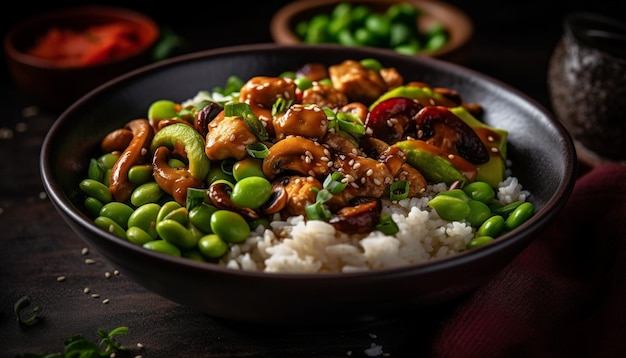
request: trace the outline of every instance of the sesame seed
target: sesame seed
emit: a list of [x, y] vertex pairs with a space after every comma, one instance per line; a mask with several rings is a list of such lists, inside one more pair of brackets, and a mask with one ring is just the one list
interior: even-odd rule
[[380, 185], [382, 184], [380, 180], [378, 178], [374, 178], [374, 180], [373, 180], [375, 185]]
[[495, 141], [495, 138], [493, 136], [489, 135], [487, 138], [488, 141], [491, 142]]
[[307, 173], [311, 176], [315, 176], [315, 172], [312, 170], [311, 170]]
[[107, 273], [106, 271], [104, 275], [105, 277], [106, 278], [110, 278], [111, 274], [111, 273], [107, 271]]
[[499, 152], [498, 148], [494, 147], [491, 147], [491, 152], [497, 153], [498, 152]]
[[229, 139], [230, 142], [234, 142], [236, 140], [236, 136], [233, 134], [231, 134], [229, 138]]
[[144, 348], [144, 345], [141, 343], [137, 343], [136, 347], [141, 349]]
[[100, 296], [100, 294], [95, 294], [97, 293], [93, 294], [90, 296], [93, 298], [99, 298]]
[[119, 276], [120, 274], [119, 270], [114, 270], [113, 273], [114, 275]]
[[353, 188], [357, 188], [358, 190], [359, 186], [356, 182], [351, 182], [350, 184]]
[[56, 280], [58, 281], [56, 282], [62, 282], [66, 280], [66, 276], [58, 276]]
[[454, 154], [450, 154], [447, 156], [449, 160], [450, 158], [451, 160], [455, 158], [455, 155]]
[[85, 264], [90, 264], [88, 265], [93, 264], [95, 263], [95, 260], [91, 259], [85, 259]]
[[87, 255], [89, 253], [89, 249], [87, 247], [83, 247], [85, 248], [82, 248], [81, 253], [83, 255]]
[[141, 151], [141, 155], [144, 156], [148, 153], [147, 149], [146, 148], [142, 148]]
[[104, 304], [108, 304], [110, 300], [107, 298], [103, 300], [102, 303]]
[[369, 177], [369, 176], [373, 175], [373, 168], [372, 170], [371, 168], [367, 170], [365, 174], [365, 175]]
[[369, 337], [373, 339], [377, 338], [377, 335], [373, 333], [369, 333]]
[[47, 198], [47, 193], [45, 192], [40, 192], [39, 195], [39, 199], [42, 199], [43, 200]]
[[108, 228], [108, 230], [110, 233], [114, 233], [115, 231], [115, 227], [114, 225], [110, 225]]
[[88, 294], [90, 291], [91, 290], [87, 287], [86, 286], [83, 290], [83, 293]]

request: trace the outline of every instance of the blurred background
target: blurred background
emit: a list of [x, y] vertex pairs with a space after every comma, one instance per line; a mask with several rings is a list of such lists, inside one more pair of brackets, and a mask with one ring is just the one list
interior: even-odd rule
[[[590, 1], [547, 2], [517, 1], [446, 1], [467, 13], [474, 23], [475, 31], [471, 55], [465, 66], [493, 77], [527, 94], [550, 110], [550, 106], [546, 84], [546, 73], [550, 55], [562, 33], [562, 21], [566, 13], [576, 11], [590, 11], [623, 20], [626, 16], [620, 9], [620, 2], [603, 0]], [[179, 52], [189, 52], [240, 44], [272, 42], [269, 26], [272, 15], [282, 6], [290, 2], [286, 0], [258, 2], [252, 7], [245, 1], [229, 0], [219, 5], [215, 2], [189, 2], [181, 1], [160, 3], [154, 2], [103, 1], [95, 2], [73, 1], [57, 1], [34, 4], [27, 1], [19, 1], [12, 4], [13, 11], [2, 11], [0, 23], [3, 35], [9, 27], [29, 15], [60, 7], [94, 3], [121, 6], [142, 12], [154, 18], [163, 30], [174, 32], [184, 40], [184, 47], [177, 48]], [[2, 82], [10, 84], [12, 80], [6, 71], [3, 58]]]

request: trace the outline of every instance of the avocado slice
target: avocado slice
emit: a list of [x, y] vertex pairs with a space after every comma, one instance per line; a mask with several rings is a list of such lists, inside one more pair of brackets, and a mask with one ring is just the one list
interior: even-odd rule
[[476, 180], [486, 182], [496, 189], [500, 182], [504, 180], [504, 176], [506, 168], [507, 145], [508, 131], [490, 126], [481, 121], [476, 118], [462, 106], [450, 108], [448, 109], [475, 130], [487, 148], [490, 154], [490, 160], [483, 164], [477, 165], [477, 175]]

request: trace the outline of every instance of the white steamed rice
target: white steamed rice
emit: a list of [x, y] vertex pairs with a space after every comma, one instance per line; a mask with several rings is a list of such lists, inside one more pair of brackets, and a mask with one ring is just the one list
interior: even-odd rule
[[[449, 189], [445, 184], [429, 185], [423, 196], [405, 199], [395, 203], [383, 199], [383, 213], [390, 213], [400, 230], [395, 236], [385, 235], [379, 231], [374, 231], [367, 235], [349, 235], [335, 230], [333, 226], [323, 221], [314, 220], [306, 221], [303, 216], [291, 217], [282, 222], [278, 216], [271, 224], [271, 229], [257, 228], [245, 242], [232, 246], [231, 250], [220, 260], [220, 264], [233, 269], [279, 273], [309, 273], [354, 272], [396, 267], [424, 262], [453, 255], [465, 250], [466, 245], [474, 236], [475, 230], [466, 222], [451, 222], [443, 220], [426, 204], [437, 193]], [[499, 185], [495, 198], [502, 204], [526, 200], [530, 193], [523, 189], [516, 177], [509, 177]]]

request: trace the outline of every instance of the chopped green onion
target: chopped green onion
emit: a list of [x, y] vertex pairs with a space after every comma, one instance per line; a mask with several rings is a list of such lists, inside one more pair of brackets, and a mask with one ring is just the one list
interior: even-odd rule
[[324, 181], [323, 186], [326, 189], [332, 194], [337, 194], [344, 190], [347, 185], [347, 183], [340, 182], [344, 177], [342, 173], [338, 172], [334, 172], [327, 176]]
[[395, 181], [390, 187], [390, 199], [393, 201], [398, 201], [407, 198], [409, 193], [409, 182], [407, 181]]
[[31, 304], [31, 300], [29, 296], [23, 296], [18, 299], [14, 305], [14, 312], [17, 322], [22, 325], [31, 326], [37, 323], [39, 318], [37, 314], [39, 310], [39, 306], [35, 306], [32, 310], [33, 314], [27, 318], [23, 318], [21, 314], [22, 311]]
[[207, 197], [207, 189], [193, 188], [187, 188], [186, 207], [188, 211], [195, 207], [200, 205], [204, 202]]
[[250, 129], [253, 133], [259, 140], [264, 141], [269, 139], [269, 135], [266, 130], [263, 124], [257, 117], [251, 109], [249, 104], [242, 102], [230, 102], [225, 104], [224, 109], [224, 115], [227, 117], [239, 117], [243, 118]]
[[260, 159], [264, 158], [269, 154], [269, 150], [268, 148], [264, 143], [260, 142], [256, 142], [250, 144], [246, 146], [246, 150], [248, 154], [254, 158], [260, 158]]
[[235, 161], [236, 160], [230, 159], [225, 159], [220, 162], [220, 168], [222, 171], [224, 173], [231, 176], [233, 175], [233, 168]]
[[393, 220], [390, 214], [383, 214], [381, 217], [380, 222], [376, 225], [376, 229], [382, 232], [383, 234], [388, 235], [393, 235], [399, 232], [399, 229], [397, 225]]
[[354, 114], [345, 112], [338, 112], [337, 115], [337, 120], [338, 128], [351, 134], [357, 136], [361, 136], [365, 134], [365, 127], [361, 121], [359, 117]]
[[279, 97], [273, 105], [272, 108], [272, 116], [276, 116], [277, 115], [285, 112], [292, 105], [293, 101], [289, 100], [288, 102], [284, 97]]
[[329, 210], [325, 208], [322, 201], [317, 201], [314, 203], [306, 206], [305, 209], [308, 218], [314, 220], [325, 220], [330, 218], [332, 214]]

